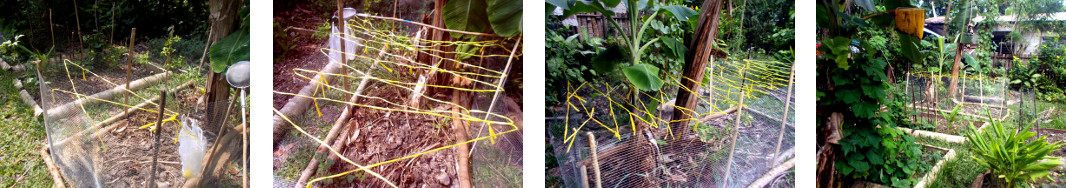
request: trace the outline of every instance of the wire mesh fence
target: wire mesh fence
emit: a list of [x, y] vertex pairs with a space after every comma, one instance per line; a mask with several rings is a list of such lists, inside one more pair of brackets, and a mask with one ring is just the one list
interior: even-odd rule
[[[903, 92], [903, 100], [907, 109], [913, 112], [908, 114], [908, 118], [917, 126], [912, 128], [925, 130], [952, 135], [961, 135], [963, 131], [967, 130], [971, 122], [977, 127], [989, 121], [989, 116], [995, 119], [1007, 119], [1015, 109], [1009, 107], [1021, 101], [1025, 93], [1010, 90], [1009, 79], [1002, 77], [989, 77], [981, 75], [971, 75], [963, 74], [956, 77], [946, 75], [923, 73], [909, 73], [897, 84], [896, 91]], [[955, 82], [954, 87], [951, 82]]]
[[[192, 175], [197, 175], [200, 169], [193, 169], [191, 159], [201, 160], [206, 149], [214, 140], [223, 121], [214, 122], [202, 117], [207, 105], [220, 105], [229, 106], [229, 101], [210, 103], [197, 102], [200, 93], [193, 89], [195, 84], [189, 73], [179, 75], [173, 72], [159, 73], [145, 70], [144, 65], [122, 66], [116, 65], [108, 69], [84, 67], [84, 62], [65, 60], [41, 64], [38, 73], [40, 92], [38, 96], [44, 109], [43, 118], [47, 136], [47, 152], [57, 171], [63, 179], [58, 181], [81, 187], [138, 187], [150, 184], [180, 186]], [[191, 146], [200, 152], [179, 153], [179, 147]], [[131, 71], [128, 88], [126, 75], [114, 73]], [[177, 142], [182, 137], [193, 137], [192, 142]], [[159, 94], [164, 91], [170, 93], [164, 102]], [[155, 181], [151, 179], [153, 165], [157, 169]], [[156, 144], [155, 131], [159, 132], [160, 143]], [[162, 103], [166, 103], [165, 108], [159, 109]]]
[[[273, 93], [312, 100], [307, 112], [288, 116], [276, 109], [274, 113], [295, 130], [288, 139], [280, 142], [278, 148], [289, 156], [274, 166], [299, 167], [275, 170], [275, 176], [283, 180], [275, 185], [341, 187], [346, 186], [369, 187], [454, 186], [460, 183], [459, 175], [470, 174], [474, 186], [521, 186], [521, 156], [520, 108], [515, 100], [501, 95], [503, 79], [509, 79], [507, 68], [518, 63], [517, 44], [504, 45], [498, 40], [432, 40], [423, 35], [432, 29], [422, 29], [415, 33], [404, 33], [405, 29], [395, 30], [410, 22], [390, 22], [388, 17], [359, 14], [357, 19], [348, 19], [342, 28], [334, 28], [329, 40], [330, 46], [321, 50], [330, 60], [330, 66], [340, 67], [340, 73], [300, 69], [288, 70], [316, 87], [310, 95], [277, 91]], [[462, 169], [456, 164], [463, 161], [462, 155], [468, 156], [469, 169]], [[434, 79], [448, 79], [452, 84], [437, 84]], [[322, 153], [315, 152], [314, 148], [321, 148]], [[299, 177], [292, 176], [300, 169]]]
[[[568, 188], [599, 183], [604, 187], [741, 187], [751, 185], [792, 185], [791, 173], [767, 174], [771, 169], [785, 162], [794, 155], [793, 103], [794, 99], [789, 91], [792, 64], [770, 61], [739, 60], [710, 63], [703, 88], [695, 91], [680, 86], [679, 78], [668, 78], [666, 87], [656, 92], [648, 92], [602, 83], [584, 83], [568, 86], [562, 107], [552, 110], [548, 119], [548, 136], [558, 164], [560, 176]], [[678, 90], [694, 93], [699, 97], [696, 109], [676, 108], [672, 99]], [[681, 110], [693, 115], [694, 119], [672, 119], [673, 110]], [[682, 120], [695, 122], [682, 129], [670, 129]], [[756, 183], [760, 179], [767, 179], [762, 182]]]

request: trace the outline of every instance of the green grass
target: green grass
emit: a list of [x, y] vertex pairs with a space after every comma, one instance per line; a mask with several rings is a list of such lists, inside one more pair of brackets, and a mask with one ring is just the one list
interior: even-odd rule
[[929, 187], [968, 187], [977, 175], [986, 171], [987, 169], [977, 164], [977, 162], [969, 156], [973, 155], [968, 146], [964, 144], [950, 143], [930, 138], [922, 137], [916, 137], [917, 142], [939, 147], [955, 150], [956, 154], [955, 158], [947, 161], [941, 168], [939, 173], [936, 179], [926, 186]]
[[0, 145], [0, 187], [50, 187], [54, 183], [44, 164], [39, 152], [45, 141], [46, 135], [44, 127], [38, 117], [33, 117], [33, 109], [19, 100], [17, 88], [10, 84], [17, 75], [10, 72], [2, 72], [0, 76], [0, 112], [0, 141], [4, 145]]

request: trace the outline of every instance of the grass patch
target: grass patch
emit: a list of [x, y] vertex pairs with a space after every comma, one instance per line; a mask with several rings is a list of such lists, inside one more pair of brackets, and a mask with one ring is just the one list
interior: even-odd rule
[[0, 75], [0, 97], [0, 105], [0, 119], [0, 142], [5, 144], [0, 149], [0, 187], [50, 187], [53, 183], [40, 155], [40, 149], [45, 141], [46, 135], [44, 127], [38, 117], [33, 117], [33, 109], [22, 102], [18, 97], [18, 90], [11, 84], [17, 75], [6, 72]]

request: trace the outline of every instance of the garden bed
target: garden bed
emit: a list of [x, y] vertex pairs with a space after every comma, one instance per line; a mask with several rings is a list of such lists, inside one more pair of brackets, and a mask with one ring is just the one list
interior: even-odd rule
[[[1059, 141], [1066, 142], [1066, 130], [1046, 128], [1031, 128], [1029, 132], [1034, 132], [1038, 134], [1034, 138], [1034, 139], [1043, 136], [1047, 137], [1045, 141], [1049, 143], [1053, 143]], [[1066, 156], [1066, 147], [1057, 149], [1048, 155], [1050, 156]]]
[[[918, 115], [906, 117], [911, 118], [916, 125], [924, 125], [922, 123], [931, 127], [898, 127], [915, 137], [928, 137], [955, 143], [963, 143], [966, 139], [962, 136], [969, 128], [971, 123], [977, 128], [979, 132], [987, 126], [987, 122], [983, 122], [988, 118], [969, 116], [960, 112], [955, 123], [951, 124], [938, 112], [949, 113], [952, 111], [947, 111], [931, 109], [922, 109]], [[1001, 117], [992, 116], [996, 119], [1001, 120], [1009, 117], [1009, 113]], [[931, 122], [936, 122], [931, 125], [928, 124]]]
[[[927, 170], [916, 173], [913, 178], [919, 178], [919, 182], [913, 188], [923, 188], [936, 179], [936, 176], [940, 170], [948, 160], [952, 160], [955, 156], [955, 151], [951, 149], [942, 148], [925, 144], [921, 144], [923, 151], [919, 160], [923, 160], [919, 163], [920, 167], [926, 167]], [[877, 188], [890, 187], [888, 186], [882, 185], [863, 180], [859, 180], [850, 187], [857, 188]]]

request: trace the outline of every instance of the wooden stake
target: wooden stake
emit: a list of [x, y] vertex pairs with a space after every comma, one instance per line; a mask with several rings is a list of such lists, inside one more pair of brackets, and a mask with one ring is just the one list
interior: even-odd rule
[[733, 158], [735, 151], [735, 147], [737, 135], [739, 128], [740, 123], [742, 119], [741, 117], [743, 112], [744, 104], [745, 92], [741, 90], [739, 103], [738, 108], [742, 109], [737, 111], [737, 118], [736, 118], [732, 134], [730, 151], [725, 170], [726, 173], [724, 177], [727, 187], [730, 182], [731, 168], [731, 164], [733, 163]]
[[602, 184], [601, 177], [600, 167], [598, 159], [597, 148], [595, 137], [592, 132], [587, 132], [590, 148], [593, 160], [593, 168], [594, 182], [595, 188], [602, 188]]
[[[791, 99], [792, 89], [794, 78], [795, 69], [794, 65], [791, 69], [789, 84], [786, 97], [785, 106], [783, 114], [784, 114], [781, 119], [781, 125], [779, 129], [779, 135], [778, 140], [776, 145], [773, 159], [776, 159], [780, 150], [783, 135], [785, 130], [785, 126], [787, 122], [788, 118], [790, 101]], [[772, 163], [767, 166], [774, 167]]]
[[160, 147], [159, 147], [161, 139], [161, 133], [165, 128], [162, 123], [164, 116], [164, 112], [166, 101], [167, 91], [161, 91], [159, 96], [161, 96], [157, 123], [156, 124], [156, 129], [154, 132], [155, 140], [153, 149], [154, 153], [152, 163], [150, 176], [149, 187], [157, 187], [156, 180], [156, 176], [158, 168], [158, 160]]

